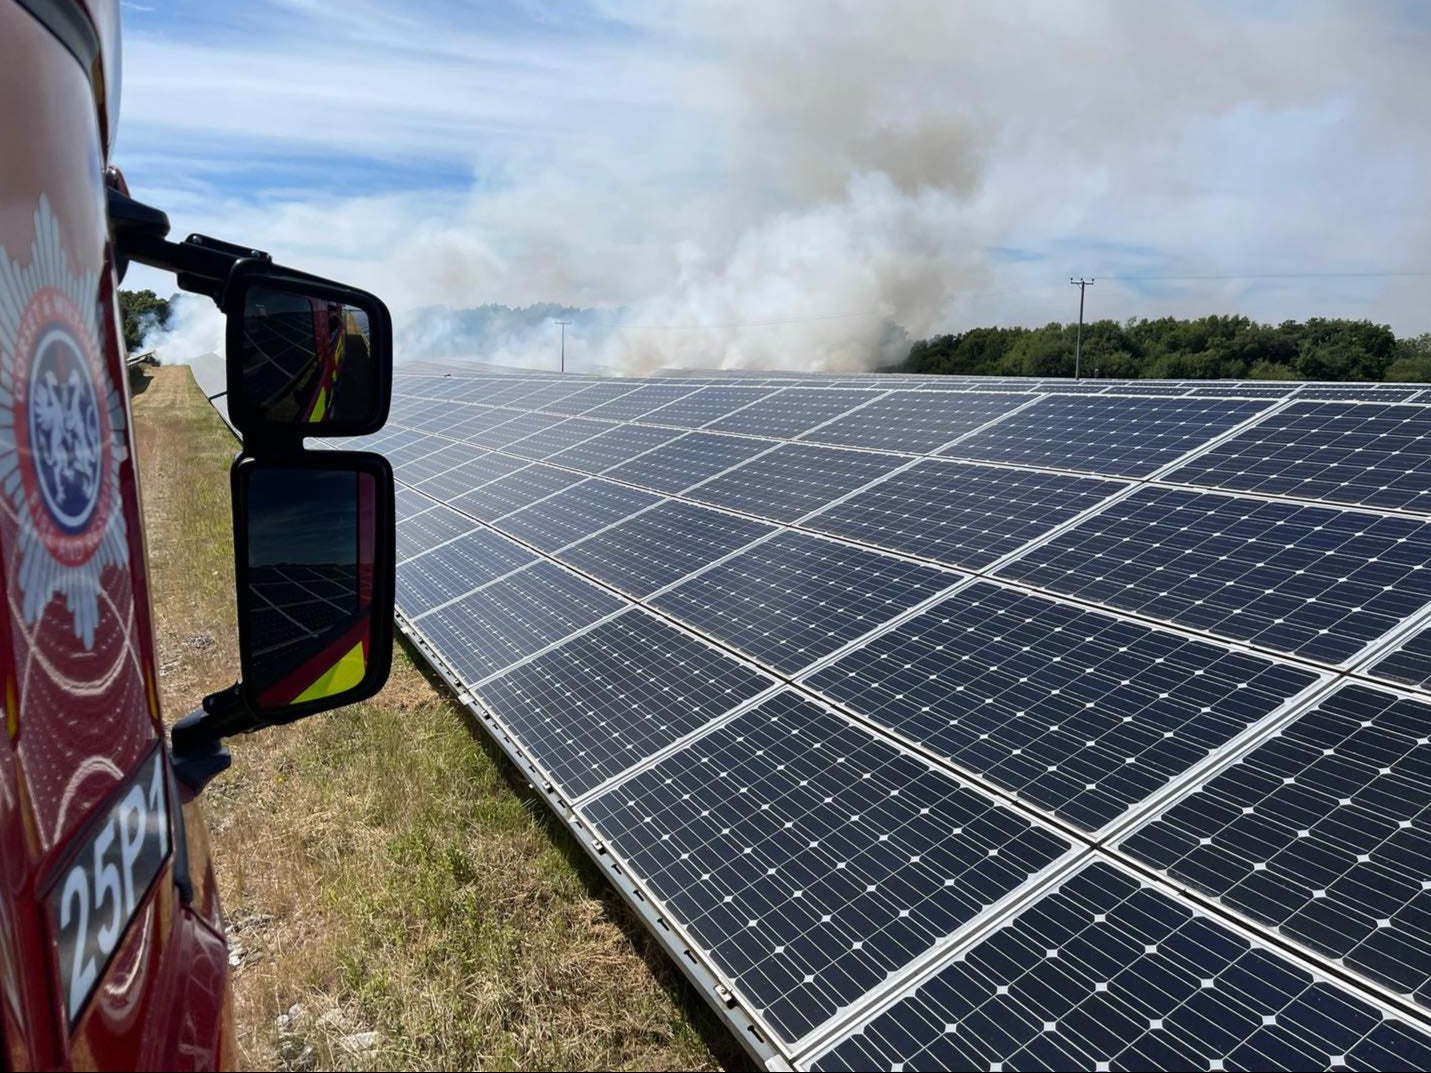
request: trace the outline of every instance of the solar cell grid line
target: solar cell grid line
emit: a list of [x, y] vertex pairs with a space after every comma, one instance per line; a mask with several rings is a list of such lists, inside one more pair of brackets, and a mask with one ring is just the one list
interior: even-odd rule
[[928, 453], [1038, 397], [1030, 395], [994, 393], [987, 394], [909, 391], [892, 393], [800, 436], [800, 441], [918, 453]]
[[1189, 388], [1188, 395], [1195, 397], [1207, 397], [1265, 399], [1284, 398], [1296, 390], [1296, 384], [1289, 384], [1285, 387], [1260, 385], [1252, 386], [1235, 384], [1227, 385], [1214, 384], [1210, 385], [1204, 384]]
[[1120, 848], [1343, 966], [1366, 975], [1431, 1012], [1431, 786], [1430, 704], [1370, 687], [1348, 683], [1272, 737], [1121, 841]]
[[750, 434], [779, 439], [788, 439], [835, 418], [877, 397], [879, 392], [869, 390], [818, 388], [798, 386], [780, 390], [707, 425], [709, 430]]
[[776, 389], [738, 386], [711, 386], [702, 388], [691, 394], [667, 403], [644, 414], [640, 419], [645, 423], [692, 429], [700, 427], [769, 395]]
[[694, 384], [649, 383], [641, 385], [631, 392], [618, 398], [591, 408], [584, 413], [585, 417], [624, 421], [640, 419], [653, 410], [694, 393], [699, 387]]
[[582, 481], [584, 476], [536, 463], [534, 463], [481, 485], [451, 499], [452, 506], [482, 521], [490, 522]]
[[1112, 476], [1145, 477], [1265, 408], [1257, 402], [1242, 401], [1070, 396], [1049, 396], [978, 431], [939, 452], [964, 458], [1092, 472]]
[[449, 603], [410, 617], [411, 621], [447, 659], [466, 685], [473, 686], [547, 647], [624, 610], [629, 604], [548, 560], [540, 560]]
[[827, 1050], [799, 1058], [798, 1067], [822, 1071], [883, 1069], [1122, 1070], [1172, 1069], [1347, 1070], [1421, 1069], [1431, 1058], [1431, 1039], [1422, 1025], [1393, 1015], [1383, 1006], [1361, 996], [1105, 862], [1095, 861], [980, 942], [959, 954]]
[[501, 449], [509, 453], [532, 459], [544, 459], [565, 448], [581, 442], [613, 427], [608, 423], [569, 417], [557, 424], [552, 425], [533, 434], [511, 442]]
[[416, 482], [412, 487], [436, 499], [447, 501], [478, 488], [485, 484], [529, 465], [525, 459], [514, 458], [494, 452], [483, 452], [474, 458], [432, 477]]
[[1273, 495], [1431, 513], [1431, 409], [1410, 405], [1296, 401], [1164, 476], [1164, 480]]
[[551, 553], [663, 501], [660, 495], [593, 478], [589, 478], [503, 517], [496, 525], [505, 532], [543, 551]]
[[[788, 1046], [1070, 850], [1068, 841], [831, 712], [786, 691], [710, 730], [581, 805], [582, 816], [734, 986], [735, 992]], [[772, 808], [783, 820], [772, 824]]]
[[774, 449], [778, 442], [700, 432], [689, 432], [667, 443], [651, 449], [603, 472], [605, 476], [661, 492], [676, 493], [765, 451]]
[[410, 463], [419, 459], [444, 445], [444, 441], [436, 440], [426, 434], [418, 433], [411, 440], [392, 446], [385, 445], [381, 451], [396, 471]]
[[432, 500], [415, 492], [411, 489], [397, 482], [395, 486], [395, 512], [397, 521], [401, 522], [414, 514], [431, 509], [434, 505]]
[[510, 393], [504, 393], [501, 404], [518, 407], [530, 411], [542, 409], [544, 405], [558, 401], [588, 386], [590, 382], [578, 382], [571, 380], [528, 380], [522, 383], [520, 391], [515, 390]]
[[999, 567], [996, 575], [1062, 594], [1332, 665], [1342, 664], [1426, 604], [1431, 596], [1417, 580], [1431, 557], [1431, 525], [1407, 518], [1149, 485]]
[[475, 441], [475, 437], [486, 430], [502, 424], [511, 419], [511, 412], [497, 408], [468, 404], [466, 405], [454, 405], [450, 413], [450, 421], [442, 433], [451, 438], [464, 440], [480, 447]]
[[1298, 399], [1358, 400], [1386, 402], [1406, 401], [1416, 393], [1417, 389], [1400, 387], [1395, 388], [1376, 385], [1357, 387], [1348, 385], [1343, 387], [1327, 386], [1304, 386], [1294, 395]]
[[545, 406], [545, 411], [576, 416], [604, 403], [613, 401], [635, 390], [641, 383], [639, 379], [632, 378], [624, 380], [599, 381], [589, 385], [582, 390]]
[[776, 684], [774, 679], [639, 609], [630, 609], [563, 644], [486, 682], [481, 689], [482, 704], [506, 725], [570, 801], [574, 800]]
[[606, 431], [554, 454], [547, 460], [553, 464], [564, 466], [592, 474], [597, 474], [673, 440], [682, 434], [679, 430], [632, 424], [609, 425]]
[[645, 598], [732, 553], [777, 532], [774, 526], [677, 500], [668, 500], [563, 548], [556, 557], [576, 569], [637, 598]]
[[790, 522], [814, 512], [899, 467], [909, 465], [911, 460], [902, 456], [866, 451], [853, 451], [813, 444], [785, 443], [685, 490], [684, 497], [777, 521]]
[[964, 580], [963, 576], [795, 531], [786, 531], [693, 575], [650, 599], [649, 604], [780, 672], [792, 674], [873, 630], [886, 621]]
[[1128, 486], [1123, 481], [1000, 467], [951, 460], [921, 459], [911, 466], [888, 476], [800, 521], [800, 527], [972, 570], [980, 570]]
[[399, 610], [411, 617], [452, 601], [496, 579], [537, 561], [536, 555], [490, 530], [478, 528], [451, 539], [400, 563], [397, 568], [397, 599]]
[[1319, 680], [1313, 672], [1136, 622], [978, 581], [802, 678], [803, 684], [866, 719], [1086, 831], [1098, 831]]
[[436, 505], [408, 517], [397, 527], [396, 542], [397, 558], [400, 563], [452, 538], [477, 528], [477, 523], [470, 518], [445, 506]]

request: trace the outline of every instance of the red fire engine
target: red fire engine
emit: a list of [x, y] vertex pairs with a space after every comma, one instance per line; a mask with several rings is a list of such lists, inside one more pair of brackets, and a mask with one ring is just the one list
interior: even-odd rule
[[[233, 1065], [227, 951], [203, 826], [193, 796], [228, 763], [222, 739], [371, 696], [386, 679], [391, 650], [393, 562], [392, 474], [381, 457], [353, 452], [304, 451], [303, 437], [370, 433], [386, 420], [391, 378], [391, 328], [386, 309], [374, 296], [276, 265], [265, 253], [199, 236], [172, 243], [164, 214], [130, 199], [119, 174], [106, 168], [118, 113], [118, 0], [0, 0], [0, 474], [0, 692], [5, 710], [0, 750], [0, 1037], [5, 1068], [209, 1068]], [[176, 272], [177, 286], [213, 298], [228, 317], [229, 411], [244, 440], [232, 472], [241, 680], [209, 696], [166, 737], [159, 707], [146, 559], [116, 297], [117, 282], [131, 259]], [[301, 307], [300, 327], [268, 311]], [[339, 347], [358, 347], [362, 361], [338, 360]], [[307, 506], [308, 523], [294, 526], [294, 502]]]

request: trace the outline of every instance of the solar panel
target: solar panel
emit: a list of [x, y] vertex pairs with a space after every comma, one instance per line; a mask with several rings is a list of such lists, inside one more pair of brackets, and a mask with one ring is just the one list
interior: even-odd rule
[[661, 901], [679, 910], [694, 941], [754, 1004], [755, 1010], [786, 1042], [795, 1041], [1062, 854], [1067, 841], [816, 705], [787, 693], [778, 694], [598, 796], [582, 808], [592, 825]]
[[634, 596], [645, 597], [775, 531], [768, 525], [687, 503], [669, 500], [563, 549], [558, 558], [583, 572]]
[[780, 671], [794, 673], [958, 581], [957, 575], [796, 532], [783, 532], [711, 567], [652, 599], [652, 605]]
[[773, 520], [791, 522], [818, 509], [909, 462], [908, 458], [873, 452], [844, 450], [814, 445], [784, 444], [685, 491], [686, 497]]
[[690, 433], [648, 451], [607, 471], [607, 475], [615, 479], [666, 492], [678, 492], [774, 446], [772, 442], [702, 433]]
[[1000, 575], [1091, 601], [1333, 664], [1349, 658], [1421, 607], [1431, 596], [1414, 583], [1417, 575], [1431, 560], [1431, 525], [1399, 517], [1152, 487], [1142, 489], [999, 569]]
[[1420, 1069], [1431, 1056], [1431, 1041], [1420, 1028], [1394, 1018], [1318, 976], [1108, 864], [1094, 863], [985, 939], [809, 1064], [815, 1070], [950, 1069], [1146, 1070], [1151, 1069]]
[[927, 453], [1032, 400], [1032, 396], [1009, 394], [964, 395], [960, 394], [899, 392], [878, 398], [855, 411], [805, 433], [800, 439], [829, 444], [918, 453]]
[[431, 643], [437, 646], [466, 683], [475, 683], [501, 671], [548, 646], [625, 608], [624, 602], [571, 573], [543, 560], [484, 586], [457, 600], [412, 617], [413, 623]]
[[1084, 477], [927, 459], [837, 503], [801, 523], [806, 528], [953, 565], [979, 570], [1128, 486], [1121, 482]]
[[1252, 492], [1431, 513], [1431, 408], [1411, 405], [1372, 406], [1342, 403], [1295, 402], [1168, 475], [1169, 480]]
[[1045, 396], [1032, 405], [962, 440], [940, 453], [975, 459], [1060, 468], [1131, 477], [1144, 477], [1263, 409], [1258, 403], [1241, 401], [1110, 397]]
[[635, 381], [508, 371], [400, 379], [392, 426], [372, 442], [401, 461], [400, 475], [455, 508], [400, 487], [399, 618], [433, 662], [762, 1064], [775, 1068], [1424, 1068], [1431, 1039], [1431, 894], [1430, 696], [1374, 682], [1426, 687], [1431, 518], [1416, 517], [1422, 409], [1362, 384], [1372, 402], [1341, 401], [1335, 385], [714, 374]]
[[621, 614], [562, 645], [493, 679], [483, 687], [484, 704], [514, 733], [554, 780], [573, 800], [775, 684], [771, 678], [650, 615], [634, 610]]
[[986, 583], [975, 583], [810, 676], [808, 684], [906, 738], [1088, 830], [1103, 827], [1318, 679], [1312, 672], [1135, 622]]

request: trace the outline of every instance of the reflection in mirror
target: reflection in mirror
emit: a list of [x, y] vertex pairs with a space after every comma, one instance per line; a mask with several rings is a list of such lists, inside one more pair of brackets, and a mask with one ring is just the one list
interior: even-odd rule
[[371, 473], [266, 466], [251, 473], [247, 491], [247, 571], [240, 607], [246, 641], [246, 678], [260, 708], [272, 708], [341, 695], [362, 683], [368, 665], [373, 631], [373, 594], [377, 483]]
[[301, 424], [325, 421], [361, 421], [370, 417], [374, 396], [369, 315], [362, 308], [310, 294], [258, 284], [247, 290], [244, 303], [242, 368], [244, 396], [249, 406], [259, 411], [268, 422]]

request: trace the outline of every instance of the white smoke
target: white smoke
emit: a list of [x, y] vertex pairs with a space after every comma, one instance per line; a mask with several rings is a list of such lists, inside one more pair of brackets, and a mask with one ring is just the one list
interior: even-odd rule
[[168, 320], [163, 326], [155, 325], [145, 332], [140, 350], [151, 350], [160, 364], [187, 364], [196, 358], [209, 353], [224, 354], [225, 319], [210, 298], [181, 292], [170, 299]]

